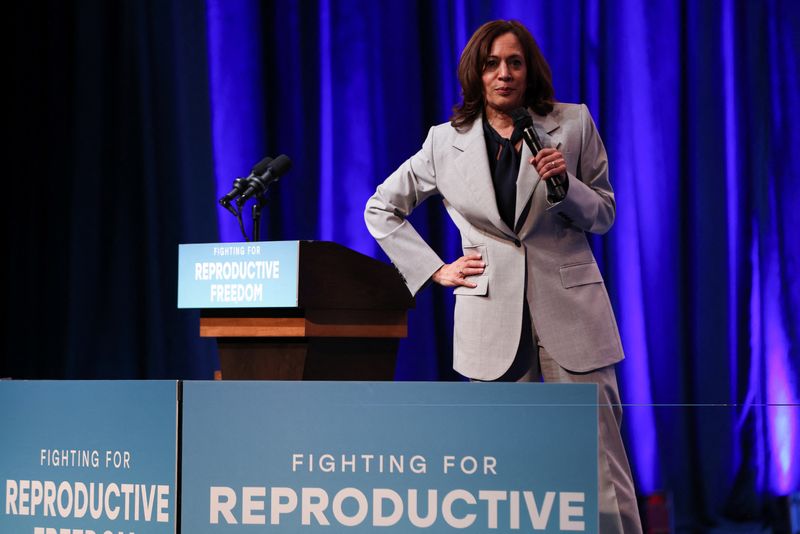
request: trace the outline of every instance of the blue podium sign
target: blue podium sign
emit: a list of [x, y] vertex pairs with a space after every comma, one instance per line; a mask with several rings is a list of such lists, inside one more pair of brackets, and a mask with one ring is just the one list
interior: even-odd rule
[[280, 242], [185, 244], [179, 245], [178, 308], [243, 308], [296, 307], [298, 303], [298, 285], [299, 241], [284, 241]]
[[188, 382], [184, 383], [181, 529], [194, 534], [263, 532], [288, 533], [359, 533], [381, 531], [395, 533], [510, 532], [597, 532], [597, 394], [595, 385], [448, 383], [286, 382]]
[[70, 534], [145, 533], [164, 534], [176, 532], [177, 422], [177, 383], [173, 381], [91, 381], [37, 381], [33, 382], [1, 381], [0, 389], [0, 482], [3, 486], [0, 501], [0, 532], [20, 534]]

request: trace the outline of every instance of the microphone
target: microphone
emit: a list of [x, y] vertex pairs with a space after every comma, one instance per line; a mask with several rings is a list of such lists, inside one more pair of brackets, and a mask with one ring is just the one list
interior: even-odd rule
[[249, 176], [246, 178], [236, 178], [233, 183], [232, 189], [225, 195], [218, 202], [235, 216], [237, 215], [236, 211], [231, 207], [230, 202], [244, 191], [248, 186], [248, 182], [255, 177], [261, 175], [268, 169], [269, 165], [273, 160], [271, 157], [266, 157], [254, 165]]
[[248, 187], [246, 191], [239, 196], [236, 201], [237, 206], [241, 207], [248, 199], [254, 196], [263, 194], [272, 183], [277, 180], [291, 168], [292, 164], [291, 160], [285, 155], [280, 155], [271, 161], [264, 172], [259, 175], [250, 177], [247, 183]]
[[[532, 118], [525, 108], [519, 107], [512, 112], [512, 118], [515, 128], [522, 127], [522, 134], [526, 144], [534, 156], [543, 148], [541, 141], [533, 125]], [[564, 174], [552, 176], [545, 182], [552, 187], [550, 190], [554, 199], [551, 202], [563, 200], [566, 196], [568, 179]]]

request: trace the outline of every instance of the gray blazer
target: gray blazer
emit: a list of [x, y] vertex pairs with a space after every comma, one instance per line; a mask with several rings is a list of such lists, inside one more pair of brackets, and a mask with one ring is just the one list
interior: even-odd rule
[[[512, 364], [519, 342], [525, 292], [539, 342], [564, 369], [581, 372], [593, 370], [619, 361], [624, 357], [619, 334], [604, 283], [584, 232], [606, 233], [615, 219], [614, 193], [608, 179], [607, 154], [586, 105], [558, 103], [546, 118], [531, 113], [544, 145], [558, 148], [567, 160], [569, 187], [566, 199], [556, 204], [549, 203], [538, 173], [528, 161], [532, 154], [523, 143], [521, 164], [517, 184], [516, 214], [518, 233], [506, 225], [500, 217], [493, 187], [481, 120], [476, 120], [467, 132], [459, 133], [447, 123], [432, 127], [421, 149], [386, 179], [367, 202], [365, 220], [369, 230], [404, 278], [412, 295], [421, 289], [443, 262], [406, 219], [415, 207], [431, 195], [440, 194], [448, 213], [460, 232], [464, 254], [478, 250], [487, 264], [483, 275], [472, 277], [477, 288], [455, 288], [454, 370], [468, 377], [487, 381], [500, 377]], [[532, 203], [524, 221], [518, 221], [528, 201]]]

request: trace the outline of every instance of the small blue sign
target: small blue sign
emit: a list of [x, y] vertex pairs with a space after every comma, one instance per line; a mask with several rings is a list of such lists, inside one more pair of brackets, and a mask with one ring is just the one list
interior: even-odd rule
[[179, 245], [178, 308], [249, 308], [294, 307], [298, 306], [298, 285], [299, 241], [283, 241], [277, 242], [186, 244]]
[[0, 481], [3, 486], [0, 498], [0, 532], [32, 534], [91, 533], [102, 534], [108, 532], [174, 534], [176, 530], [177, 424], [178, 401], [176, 381], [1, 381], [0, 386]]
[[382, 383], [346, 382], [186, 382], [184, 386], [181, 524], [184, 532], [225, 534], [264, 531], [279, 533], [362, 533], [380, 531], [393, 533], [516, 532], [597, 532], [597, 390], [594, 384]]

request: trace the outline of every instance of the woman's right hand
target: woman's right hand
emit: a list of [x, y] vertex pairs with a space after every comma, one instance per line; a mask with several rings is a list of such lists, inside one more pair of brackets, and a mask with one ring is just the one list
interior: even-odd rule
[[443, 265], [432, 276], [433, 281], [445, 287], [452, 287], [463, 286], [473, 288], [478, 285], [468, 280], [467, 277], [481, 274], [484, 272], [485, 264], [482, 260], [480, 254], [471, 254], [466, 256], [461, 257], [452, 263]]

